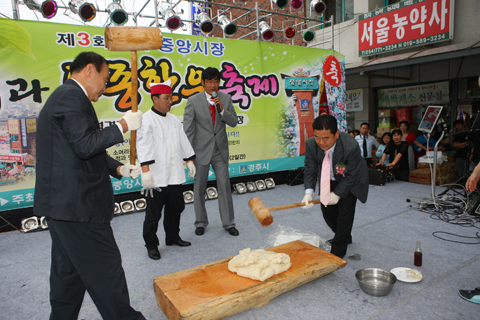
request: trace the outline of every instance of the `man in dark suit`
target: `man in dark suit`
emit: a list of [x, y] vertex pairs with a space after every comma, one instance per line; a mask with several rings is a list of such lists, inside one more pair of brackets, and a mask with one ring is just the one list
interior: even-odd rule
[[367, 167], [371, 167], [373, 165], [372, 156], [372, 148], [374, 145], [377, 150], [380, 145], [374, 136], [369, 135], [370, 130], [369, 127], [369, 123], [363, 121], [360, 128], [360, 135], [356, 136], [355, 135], [355, 139], [358, 143], [361, 151], [361, 155], [365, 160], [367, 164]]
[[91, 101], [96, 102], [104, 92], [109, 78], [109, 70], [106, 60], [95, 52], [83, 52], [77, 56], [70, 66], [71, 78], [53, 92], [48, 99], [40, 113], [37, 126], [37, 169], [34, 202], [34, 215], [46, 217], [52, 241], [50, 287], [51, 319], [77, 319], [86, 290], [104, 319], [145, 319], [141, 313], [134, 310], [130, 305], [128, 290], [119, 250], [115, 241], [110, 223], [113, 217], [114, 207], [114, 198], [110, 175], [120, 179], [122, 176], [136, 178], [141, 172], [140, 165], [125, 165], [108, 156], [105, 149], [124, 140], [123, 133], [140, 128], [142, 117], [142, 112], [133, 113], [129, 112], [115, 125], [100, 129], [97, 117]]
[[336, 118], [331, 115], [321, 115], [313, 121], [314, 136], [306, 141], [305, 162], [304, 173], [305, 195], [303, 200], [305, 204], [304, 208], [311, 208], [318, 172], [320, 167], [320, 196], [322, 213], [327, 224], [335, 234], [334, 238], [330, 240], [332, 246], [331, 253], [339, 257], [343, 258], [346, 253], [348, 244], [352, 242], [351, 232], [353, 224], [357, 198], [364, 204], [367, 199], [369, 186], [367, 165], [361, 156], [359, 145], [349, 134], [338, 131]]
[[194, 207], [196, 218], [195, 224], [196, 228], [195, 235], [203, 235], [208, 224], [208, 219], [205, 206], [205, 195], [210, 166], [211, 164], [216, 176], [219, 204], [219, 209], [223, 226], [232, 236], [237, 236], [239, 233], [235, 226], [233, 205], [229, 175], [229, 155], [228, 140], [226, 132], [226, 126], [235, 127], [238, 121], [230, 95], [218, 91], [220, 80], [220, 73], [218, 69], [209, 67], [203, 71], [201, 81], [205, 90], [189, 98], [185, 109], [183, 123], [185, 132], [196, 154], [195, 164], [197, 169], [194, 184]]

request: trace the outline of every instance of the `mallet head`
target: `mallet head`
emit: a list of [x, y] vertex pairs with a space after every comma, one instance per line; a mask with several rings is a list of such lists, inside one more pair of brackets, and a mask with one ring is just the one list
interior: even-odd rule
[[273, 220], [273, 218], [270, 213], [261, 200], [257, 197], [253, 197], [248, 203], [252, 211], [262, 226], [268, 226], [272, 224]]

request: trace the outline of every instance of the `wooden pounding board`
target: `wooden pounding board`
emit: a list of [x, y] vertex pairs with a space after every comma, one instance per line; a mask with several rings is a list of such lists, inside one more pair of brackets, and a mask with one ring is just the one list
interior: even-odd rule
[[154, 278], [153, 286], [158, 304], [169, 320], [184, 319], [220, 319], [256, 307], [265, 305], [272, 299], [283, 293], [328, 274], [346, 265], [346, 261], [318, 248], [299, 240], [267, 249], [269, 251], [289, 254], [292, 264], [291, 268], [262, 282], [239, 276], [228, 270], [228, 263], [233, 257], [228, 258], [182, 271]]

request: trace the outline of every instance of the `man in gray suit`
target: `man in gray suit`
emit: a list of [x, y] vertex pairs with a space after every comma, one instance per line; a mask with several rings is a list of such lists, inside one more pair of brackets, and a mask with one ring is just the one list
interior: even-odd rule
[[226, 124], [234, 128], [237, 124], [237, 116], [230, 95], [218, 91], [220, 80], [220, 72], [215, 68], [208, 67], [203, 71], [201, 81], [205, 91], [197, 94], [188, 99], [184, 114], [183, 124], [185, 132], [196, 154], [195, 164], [197, 169], [194, 184], [194, 207], [196, 218], [195, 224], [196, 228], [195, 235], [203, 235], [208, 224], [208, 219], [205, 206], [205, 195], [210, 165], [212, 165], [216, 177], [219, 200], [219, 209], [223, 226], [233, 237], [240, 234], [235, 227], [233, 203], [232, 199], [228, 165], [229, 159], [228, 139], [226, 132]]
[[[354, 219], [356, 200], [359, 199], [363, 204], [367, 200], [369, 185], [367, 165], [361, 156], [359, 145], [349, 134], [338, 131], [336, 118], [331, 115], [321, 115], [313, 121], [314, 136], [305, 142], [305, 162], [304, 173], [305, 195], [302, 201], [306, 205], [302, 208], [311, 208], [318, 173], [320, 168], [320, 196], [322, 213], [327, 224], [335, 234], [334, 238], [328, 241], [332, 244], [331, 253], [341, 258], [346, 254], [348, 244], [352, 242], [351, 232]], [[325, 154], [329, 157], [324, 162]], [[321, 171], [324, 166], [328, 170]], [[326, 198], [322, 194], [326, 194]]]

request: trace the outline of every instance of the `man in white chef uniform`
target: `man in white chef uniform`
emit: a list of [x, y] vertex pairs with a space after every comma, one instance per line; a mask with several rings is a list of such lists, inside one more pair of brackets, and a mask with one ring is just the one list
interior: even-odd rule
[[164, 207], [164, 225], [166, 245], [191, 246], [190, 242], [184, 241], [180, 238], [179, 233], [180, 216], [185, 207], [183, 196], [182, 183], [186, 181], [183, 163], [184, 159], [189, 171], [188, 175], [194, 178], [196, 171], [194, 163], [195, 153], [183, 129], [182, 124], [177, 117], [169, 113], [173, 102], [171, 84], [170, 80], [159, 84], [151, 84], [151, 97], [153, 101], [153, 107], [143, 115], [142, 127], [137, 131], [137, 153], [142, 169], [142, 194], [146, 193], [147, 207], [143, 230], [143, 235], [148, 254], [151, 259], [157, 260], [162, 258], [158, 249], [159, 241], [156, 234], [162, 210]]

